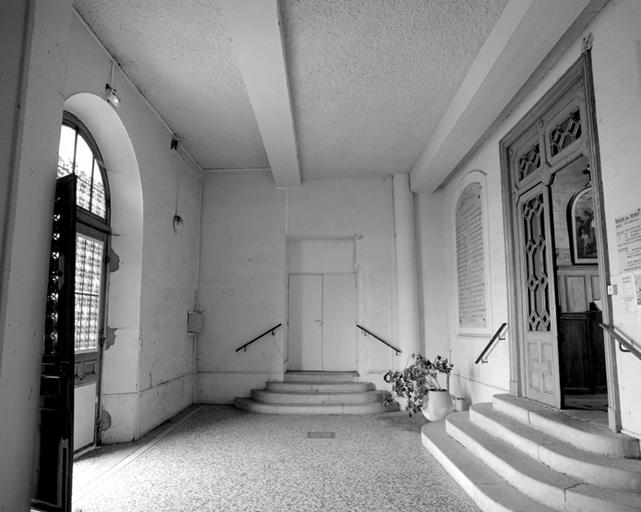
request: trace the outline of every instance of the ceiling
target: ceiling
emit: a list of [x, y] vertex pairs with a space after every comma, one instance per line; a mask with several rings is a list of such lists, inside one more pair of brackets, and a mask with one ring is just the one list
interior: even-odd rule
[[[286, 78], [281, 92], [290, 104], [294, 141], [303, 180], [333, 177], [378, 177], [411, 170], [508, 0], [453, 1], [449, 0], [281, 0], [277, 7], [282, 22], [279, 34]], [[152, 10], [147, 0], [74, 0], [74, 6], [129, 77], [178, 135], [203, 170], [271, 168], [264, 140], [270, 128], [260, 128], [256, 113], [261, 108], [250, 95], [246, 68], [260, 63], [261, 40], [255, 41], [257, 54], [243, 61], [233, 39], [240, 36], [233, 12], [229, 15], [229, 0], [191, 0], [188, 8], [174, 0], [154, 0]], [[248, 0], [235, 4], [248, 9]], [[253, 87], [260, 87], [260, 73]], [[262, 71], [262, 79], [272, 74]], [[274, 1], [258, 0], [266, 5]]]

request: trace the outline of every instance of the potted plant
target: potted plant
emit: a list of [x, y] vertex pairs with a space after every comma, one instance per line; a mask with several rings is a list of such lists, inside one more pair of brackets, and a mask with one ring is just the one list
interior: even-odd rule
[[[399, 397], [407, 399], [406, 409], [410, 416], [414, 413], [421, 411], [428, 420], [435, 421], [441, 419], [453, 410], [452, 400], [447, 388], [449, 384], [449, 376], [454, 365], [439, 355], [432, 361], [420, 354], [411, 354], [413, 362], [400, 371], [391, 370], [384, 375], [385, 382], [392, 384], [392, 391]], [[442, 387], [438, 379], [440, 374], [446, 375], [446, 388]]]

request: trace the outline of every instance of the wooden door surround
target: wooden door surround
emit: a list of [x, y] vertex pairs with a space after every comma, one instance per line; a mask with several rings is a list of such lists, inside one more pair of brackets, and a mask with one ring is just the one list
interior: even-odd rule
[[[581, 277], [586, 284], [583, 292], [602, 298], [602, 314], [604, 322], [609, 323], [610, 307], [606, 289], [609, 272], [607, 253], [601, 184], [601, 174], [595, 116], [590, 52], [589, 47], [542, 99], [532, 108], [500, 142], [504, 219], [507, 246], [510, 359], [510, 386], [512, 394], [542, 400], [528, 390], [528, 374], [536, 361], [528, 354], [527, 333], [532, 328], [528, 326], [528, 284], [523, 277], [526, 273], [527, 258], [522, 257], [522, 213], [519, 209], [524, 197], [537, 187], [543, 187], [548, 194], [556, 173], [581, 157], [586, 160], [594, 190], [595, 214], [598, 241], [597, 248], [599, 265], [595, 272]], [[558, 310], [559, 315], [579, 312], [572, 307], [572, 301], [588, 301], [588, 297], [578, 298], [574, 296], [579, 271], [557, 272], [556, 260], [551, 275], [551, 289], [559, 294], [558, 302], [567, 306]], [[608, 391], [611, 412], [617, 410], [614, 358], [613, 350], [607, 350], [605, 356], [608, 380]], [[586, 317], [582, 329], [590, 329], [593, 322], [587, 308], [580, 309]], [[571, 323], [560, 326], [560, 319], [553, 319], [554, 329], [561, 329], [567, 337]], [[578, 319], [564, 316], [562, 321], [571, 322], [576, 331]], [[616, 428], [616, 414], [610, 414], [610, 426]], [[554, 378], [559, 386], [561, 369], [556, 368]], [[550, 240], [545, 248], [554, 252], [554, 241]]]

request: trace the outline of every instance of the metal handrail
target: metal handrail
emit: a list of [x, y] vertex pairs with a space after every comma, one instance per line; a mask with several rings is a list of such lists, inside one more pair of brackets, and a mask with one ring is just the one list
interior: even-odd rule
[[487, 357], [491, 352], [496, 344], [497, 340], [504, 340], [506, 336], [503, 336], [504, 331], [508, 324], [504, 321], [492, 337], [486, 346], [476, 360], [475, 359], [475, 364], [482, 363], [487, 363], [488, 361]]
[[617, 327], [610, 325], [599, 323], [599, 327], [606, 331], [614, 337], [618, 341], [619, 345], [619, 350], [622, 352], [631, 353], [641, 360], [641, 351], [630, 341], [623, 335], [616, 332]]
[[403, 352], [398, 348], [367, 329], [364, 327], [358, 324], [355, 325], [364, 332], [366, 336], [370, 335], [396, 352], [396, 356]]
[[273, 337], [275, 334], [275, 330], [282, 326], [282, 323], [280, 323], [275, 326], [259, 335], [243, 345], [239, 347], [234, 351], [237, 352], [241, 350], [246, 351], [248, 346], [257, 341], [261, 338], [270, 333], [271, 333]]

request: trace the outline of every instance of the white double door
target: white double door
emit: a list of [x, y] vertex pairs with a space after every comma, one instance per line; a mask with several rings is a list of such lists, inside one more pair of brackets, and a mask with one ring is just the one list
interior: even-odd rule
[[289, 370], [312, 371], [336, 371], [357, 370], [356, 351], [356, 291], [355, 274], [289, 274], [289, 343], [288, 366]]

